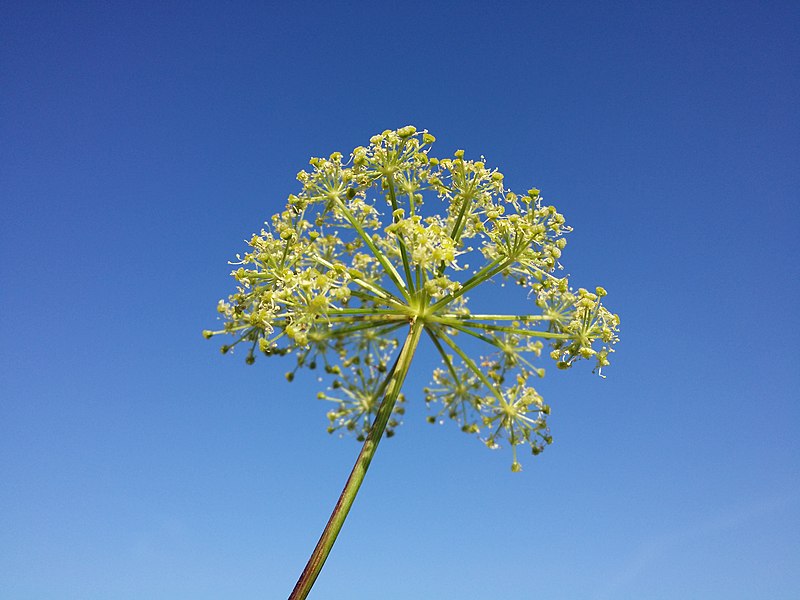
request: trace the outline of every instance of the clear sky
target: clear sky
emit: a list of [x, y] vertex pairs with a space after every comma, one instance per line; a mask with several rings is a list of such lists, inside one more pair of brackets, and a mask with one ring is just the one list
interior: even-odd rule
[[260, 360], [249, 368], [241, 355], [223, 357], [199, 332], [216, 324], [215, 302], [232, 290], [228, 262], [297, 187], [294, 177], [312, 155], [347, 152], [383, 129], [412, 124], [435, 133], [441, 156], [461, 148], [500, 167], [512, 189], [540, 188], [574, 226], [563, 260], [575, 284], [608, 288], [608, 305], [622, 316], [621, 342], [605, 381], [591, 375], [587, 364], [566, 373], [550, 369], [540, 389], [552, 406], [553, 445], [512, 475], [507, 451], [492, 452], [450, 426], [428, 426], [421, 391], [432, 369], [430, 348], [422, 348], [406, 384], [409, 411], [397, 436], [383, 443], [311, 599], [371, 598], [738, 599], [800, 597], [800, 372], [797, 365], [800, 154], [800, 6], [796, 2], [552, 3], [45, 3], [8, 1], [0, 11], [0, 600], [285, 598], [313, 547], [359, 448], [355, 441], [328, 436], [314, 378], [283, 379], [292, 359]]

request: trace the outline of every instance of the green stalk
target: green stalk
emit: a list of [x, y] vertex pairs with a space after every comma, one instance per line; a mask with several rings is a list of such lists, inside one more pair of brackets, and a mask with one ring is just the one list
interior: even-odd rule
[[340, 199], [338, 201], [339, 208], [346, 219], [359, 235], [363, 241], [371, 251], [375, 257], [386, 270], [388, 274], [405, 298], [408, 300], [410, 297], [404, 281], [393, 265], [380, 250]]
[[[338, 337], [349, 334], [356, 331], [360, 331], [365, 329], [385, 327], [393, 324], [393, 319], [385, 319], [380, 321], [370, 320], [366, 322], [359, 322], [358, 324], [348, 327], [330, 329], [329, 334]], [[404, 316], [394, 320], [394, 324], [398, 327], [402, 326], [402, 320], [405, 320]], [[359, 321], [363, 321], [360, 318]]]
[[437, 336], [439, 337], [459, 355], [463, 362], [479, 379], [484, 385], [498, 400], [501, 406], [506, 406], [507, 404], [504, 398], [495, 385], [490, 382], [486, 376], [470, 357], [463, 352], [443, 331], [438, 331]]
[[[452, 231], [450, 235], [451, 239], [456, 243], [458, 243], [461, 234], [463, 230], [463, 223], [466, 212], [472, 198], [468, 196], [462, 196], [462, 204]], [[438, 276], [442, 276], [446, 269], [446, 264], [443, 260], [438, 269]]]
[[455, 383], [459, 378], [450, 358], [446, 353], [440, 342], [434, 333], [430, 329], [426, 329], [426, 334], [427, 333], [437, 349], [441, 356], [450, 373]]
[[512, 315], [490, 314], [475, 314], [469, 313], [467, 314], [444, 314], [438, 315], [443, 318], [456, 319], [463, 321], [485, 321], [508, 320], [528, 322], [529, 321], [546, 321], [553, 320], [553, 317], [542, 315]]
[[[414, 291], [414, 282], [412, 278], [408, 256], [407, 248], [401, 236], [396, 235], [398, 242], [400, 251], [407, 284], [413, 294]], [[385, 179], [388, 185], [390, 201], [393, 211], [398, 210], [398, 204], [394, 185], [393, 176], [389, 175]], [[393, 222], [398, 222], [397, 218], [393, 216]]]
[[[365, 289], [373, 292], [378, 297], [374, 300], [381, 299], [387, 302], [399, 306], [403, 306], [398, 298], [390, 292], [377, 284], [369, 282], [357, 277], [355, 277], [351, 280]], [[328, 261], [318, 256], [315, 260], [327, 268], [334, 269], [334, 265]]]
[[460, 319], [456, 319], [444, 317], [434, 316], [428, 317], [428, 320], [470, 333], [466, 328], [475, 328], [492, 331], [497, 331], [531, 337], [538, 337], [550, 339], [557, 339], [564, 340], [571, 339], [574, 337], [568, 334], [516, 328], [496, 325], [490, 323], [472, 322], [466, 322]]
[[470, 290], [496, 275], [514, 261], [511, 259], [507, 259], [497, 258], [486, 264], [463, 284], [457, 291], [445, 296], [431, 306], [429, 311], [434, 312], [440, 308], [448, 304]]
[[328, 522], [316, 546], [289, 599], [290, 600], [303, 600], [307, 597], [327, 558], [356, 496], [386, 427], [410, 365], [424, 327], [424, 321], [414, 320], [393, 369], [387, 377], [386, 392], [365, 442]]

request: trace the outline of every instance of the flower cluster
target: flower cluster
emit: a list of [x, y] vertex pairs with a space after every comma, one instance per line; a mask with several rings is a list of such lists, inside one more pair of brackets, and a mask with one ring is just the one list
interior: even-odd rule
[[[537, 455], [551, 440], [546, 421], [550, 409], [529, 381], [545, 371], [534, 363], [544, 353], [565, 369], [582, 359], [594, 359], [598, 373], [608, 365], [620, 320], [601, 303], [606, 290], [572, 290], [566, 277], [557, 276], [569, 228], [556, 208], [545, 204], [537, 188], [520, 195], [504, 188], [504, 175], [481, 160], [467, 160], [462, 150], [443, 160], [430, 155], [434, 137], [411, 126], [373, 136], [369, 145], [356, 148], [347, 158], [337, 151], [326, 158], [312, 158], [308, 169], [297, 174], [301, 190], [289, 196], [286, 208], [249, 241], [249, 251], [238, 258], [233, 273], [238, 289], [217, 307], [224, 322], [220, 330], [203, 332], [208, 337], [225, 333], [235, 337], [222, 351], [245, 344], [248, 364], [259, 354], [295, 354], [297, 366], [286, 376], [291, 381], [300, 367], [321, 368], [333, 377], [332, 384], [317, 397], [334, 405], [328, 413], [329, 431], [350, 431], [363, 441], [373, 424], [393, 375], [406, 371], [412, 355], [393, 360], [398, 332], [416, 324], [424, 328], [443, 361], [425, 392], [433, 423], [448, 417], [493, 448], [504, 440], [514, 449], [513, 470], [520, 470], [515, 449], [526, 444]], [[467, 304], [468, 291], [501, 278], [511, 278], [526, 290], [537, 312], [523, 315], [473, 314]], [[487, 355], [473, 358], [459, 341], [464, 337], [486, 343]], [[388, 422], [387, 436], [398, 426], [404, 407], [400, 395]], [[484, 262], [477, 269], [463, 263], [466, 258]]]

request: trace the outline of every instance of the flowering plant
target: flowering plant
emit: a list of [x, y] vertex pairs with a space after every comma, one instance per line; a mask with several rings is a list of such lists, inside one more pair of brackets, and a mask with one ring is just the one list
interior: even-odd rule
[[[503, 175], [482, 161], [467, 160], [460, 149], [452, 158], [436, 159], [429, 153], [435, 137], [411, 126], [373, 136], [368, 147], [357, 147], [345, 161], [341, 153], [310, 160], [311, 169], [298, 173], [301, 190], [288, 198], [286, 209], [273, 217], [269, 227], [249, 240], [250, 251], [236, 259], [237, 291], [217, 306], [225, 323], [220, 331], [204, 331], [206, 337], [228, 333], [236, 339], [221, 348], [224, 353], [241, 344], [247, 347], [246, 362], [253, 363], [256, 355], [296, 355], [296, 366], [286, 375], [290, 382], [299, 368], [325, 368], [333, 383], [317, 397], [331, 403], [328, 431], [351, 431], [364, 446], [322, 536], [290, 598], [306, 598], [340, 530], [382, 436], [392, 436], [404, 412], [402, 385], [423, 332], [429, 338], [442, 360], [424, 394], [434, 423], [446, 416], [493, 449], [504, 441], [512, 448], [512, 471], [521, 471], [516, 449], [524, 445], [537, 455], [552, 441], [546, 421], [551, 409], [530, 382], [545, 374], [534, 362], [544, 351], [564, 370], [580, 359], [593, 359], [598, 374], [608, 365], [620, 319], [603, 306], [604, 288], [572, 290], [566, 277], [557, 276], [569, 228], [556, 208], [545, 204], [537, 188], [520, 195], [505, 188]], [[480, 314], [469, 311], [466, 293], [497, 278], [510, 279], [523, 288], [535, 305], [530, 314]], [[476, 359], [459, 342], [464, 335], [486, 344], [491, 353]], [[483, 264], [472, 270], [465, 261], [477, 259]]]

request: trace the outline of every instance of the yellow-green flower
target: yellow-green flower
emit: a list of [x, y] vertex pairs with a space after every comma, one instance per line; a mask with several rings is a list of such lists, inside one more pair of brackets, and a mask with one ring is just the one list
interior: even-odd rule
[[[572, 290], [566, 277], [558, 276], [569, 227], [555, 207], [545, 204], [538, 188], [518, 194], [504, 188], [504, 175], [481, 159], [468, 161], [463, 150], [443, 159], [430, 156], [434, 136], [410, 126], [373, 136], [368, 145], [355, 148], [346, 161], [340, 152], [310, 160], [310, 169], [299, 172], [300, 189], [289, 196], [285, 211], [273, 216], [268, 226], [248, 241], [250, 249], [233, 264], [237, 290], [218, 306], [223, 328], [203, 335], [228, 334], [236, 337], [223, 351], [246, 344], [248, 363], [258, 354], [296, 354], [296, 369], [323, 364], [336, 379], [319, 396], [336, 404], [328, 413], [330, 431], [352, 431], [362, 440], [367, 436], [394, 371], [389, 354], [398, 346], [397, 335], [416, 323], [432, 341], [445, 367], [435, 369], [425, 399], [438, 418], [445, 415], [457, 421], [465, 432], [478, 433], [490, 448], [503, 439], [514, 449], [513, 470], [519, 470], [515, 447], [524, 443], [537, 455], [551, 439], [545, 421], [550, 409], [527, 383], [530, 375], [543, 376], [545, 370], [536, 364], [544, 347], [559, 368], [568, 368], [581, 359], [594, 359], [598, 373], [608, 365], [620, 320], [601, 303], [605, 288]], [[530, 315], [472, 314], [466, 296], [470, 290], [504, 279], [512, 278], [530, 297]], [[489, 346], [490, 356], [472, 356], [460, 342], [462, 338], [477, 339]], [[477, 259], [484, 263], [471, 270], [466, 263]]]

